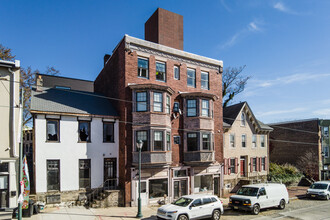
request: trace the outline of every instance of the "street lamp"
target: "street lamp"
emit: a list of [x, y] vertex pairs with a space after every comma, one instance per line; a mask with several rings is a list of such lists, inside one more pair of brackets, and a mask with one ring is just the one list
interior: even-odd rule
[[322, 177], [321, 176], [322, 180], [325, 180], [325, 176], [324, 165], [324, 160], [325, 154], [322, 150], [321, 154], [322, 160], [322, 167], [321, 171]]
[[138, 163], [139, 169], [139, 176], [138, 193], [139, 193], [138, 196], [138, 211], [136, 217], [138, 218], [142, 218], [143, 216], [141, 210], [141, 152], [143, 144], [142, 140], [138, 140], [138, 142], [136, 144], [137, 148], [139, 152], [139, 159]]

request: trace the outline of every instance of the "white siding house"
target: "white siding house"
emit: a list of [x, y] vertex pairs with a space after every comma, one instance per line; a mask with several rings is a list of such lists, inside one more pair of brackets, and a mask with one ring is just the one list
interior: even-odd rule
[[[34, 120], [34, 160], [35, 182], [35, 190], [38, 200], [43, 200], [49, 203], [56, 202], [78, 200], [82, 194], [92, 193], [94, 188], [105, 187], [110, 190], [117, 189], [118, 183], [118, 147], [119, 139], [118, 126], [119, 122], [117, 113], [112, 106], [110, 101], [99, 94], [84, 90], [85, 91], [71, 90], [70, 83], [79, 88], [80, 80], [69, 79], [61, 77], [55, 80], [54, 76], [50, 77], [43, 75], [37, 75], [37, 87], [33, 88], [31, 100], [31, 112]], [[42, 87], [47, 81], [47, 87], [56, 81], [56, 86], [50, 88]], [[65, 86], [61, 85], [61, 80], [66, 81]], [[83, 81], [84, 86], [88, 85], [89, 81]]]

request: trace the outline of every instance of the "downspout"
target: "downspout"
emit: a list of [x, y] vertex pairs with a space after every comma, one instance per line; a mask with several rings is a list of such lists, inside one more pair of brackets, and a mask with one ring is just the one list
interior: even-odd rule
[[15, 86], [16, 81], [15, 76], [15, 72], [10, 69], [12, 68], [8, 68], [8, 71], [12, 74], [13, 78], [13, 79], [11, 83], [13, 83], [13, 87], [12, 102], [12, 113], [13, 117], [12, 124], [11, 133], [12, 131], [13, 150], [13, 156], [16, 158], [20, 157], [17, 155], [16, 146], [17, 141], [16, 138], [16, 128], [15, 124], [16, 120], [15, 108], [19, 107], [15, 105], [15, 90], [16, 84]]

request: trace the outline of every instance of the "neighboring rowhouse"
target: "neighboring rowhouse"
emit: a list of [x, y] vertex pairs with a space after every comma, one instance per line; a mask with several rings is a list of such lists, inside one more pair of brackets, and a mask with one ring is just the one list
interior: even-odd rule
[[323, 120], [315, 118], [316, 119], [309, 119], [270, 124], [274, 129], [270, 136], [270, 160], [271, 162], [283, 164], [288, 163], [296, 166], [306, 175], [317, 180], [329, 179], [329, 170], [330, 166], [329, 155], [329, 130], [330, 120]]
[[136, 146], [137, 140], [143, 140], [142, 155], [142, 189], [141, 196], [143, 205], [154, 203], [167, 196], [167, 201], [171, 201], [184, 194], [207, 193], [220, 195], [223, 154], [222, 149], [222, 69], [223, 65], [222, 61], [208, 58], [183, 51], [183, 16], [158, 8], [145, 24], [145, 40], [140, 39], [125, 35], [115, 48], [111, 56], [107, 55], [104, 58], [104, 67], [96, 79], [94, 85], [96, 91], [115, 99], [114, 105], [120, 116], [120, 126], [119, 161], [120, 185], [125, 194], [125, 206], [137, 206], [138, 188], [138, 151]]
[[20, 113], [19, 115], [20, 99], [20, 88], [19, 84], [20, 78], [20, 63], [17, 59], [15, 62], [0, 60], [0, 208], [13, 208], [17, 206], [17, 198], [18, 194], [17, 187], [18, 164], [17, 163], [19, 155], [19, 147], [21, 127], [19, 122]]
[[225, 193], [227, 193], [234, 189], [234, 187], [249, 183], [253, 183], [267, 180], [269, 159], [268, 155], [269, 143], [269, 134], [273, 129], [270, 127], [257, 120], [247, 102], [244, 102], [223, 108], [224, 146], [224, 177]]
[[93, 82], [89, 81], [53, 76], [40, 75], [37, 75], [37, 86], [33, 88], [31, 102], [31, 112], [33, 116], [34, 132], [34, 153], [35, 175], [35, 186], [37, 199], [46, 201], [49, 203], [56, 202], [77, 200], [79, 194], [101, 186], [106, 185], [108, 189], [116, 189], [118, 181], [118, 145], [119, 139], [117, 113], [112, 106], [109, 100], [93, 92]]

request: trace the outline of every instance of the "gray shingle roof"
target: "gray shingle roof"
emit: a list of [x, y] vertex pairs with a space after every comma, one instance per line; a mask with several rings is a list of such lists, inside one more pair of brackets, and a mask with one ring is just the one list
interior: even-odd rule
[[108, 99], [104, 97], [100, 94], [95, 93], [72, 90], [68, 90], [53, 88], [43, 88], [43, 91], [39, 92], [34, 88], [32, 88], [31, 101], [31, 111], [51, 112], [62, 113], [82, 114], [87, 115], [117, 116], [118, 114]]

